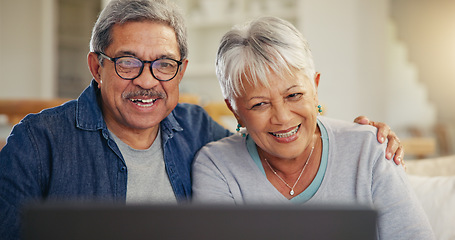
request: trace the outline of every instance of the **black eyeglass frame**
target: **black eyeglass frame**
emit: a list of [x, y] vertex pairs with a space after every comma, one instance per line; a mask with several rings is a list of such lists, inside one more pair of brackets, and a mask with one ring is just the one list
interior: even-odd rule
[[[179, 69], [183, 62], [181, 61], [170, 58], [159, 58], [152, 61], [145, 61], [138, 58], [134, 56], [122, 56], [114, 58], [108, 57], [105, 53], [101, 52], [94, 52], [98, 55], [99, 55], [104, 58], [113, 62], [114, 64], [116, 74], [121, 78], [125, 80], [133, 80], [140, 76], [142, 74], [145, 64], [146, 63], [150, 63], [150, 71], [153, 77], [159, 81], [163, 81], [164, 82], [172, 80], [176, 76], [179, 71]], [[142, 65], [137, 76], [132, 78], [127, 78], [123, 77], [118, 73], [117, 68], [117, 60], [126, 57], [133, 58], [139, 60], [142, 64]], [[175, 73], [170, 79], [164, 80], [157, 78], [153, 72], [153, 63], [157, 61], [165, 59], [173, 61], [177, 63], [177, 68]]]

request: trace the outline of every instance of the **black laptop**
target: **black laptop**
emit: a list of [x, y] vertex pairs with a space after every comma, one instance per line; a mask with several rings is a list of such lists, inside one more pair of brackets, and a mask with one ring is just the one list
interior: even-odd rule
[[347, 239], [351, 240], [360, 239], [365, 240], [376, 239], [376, 230], [377, 212], [371, 209], [355, 206], [329, 206], [311, 207], [265, 205], [261, 206], [188, 205], [122, 205], [104, 204], [47, 203], [28, 205], [23, 212], [23, 236], [25, 240], [73, 240], [104, 240], [132, 240], [147, 239], [172, 240], [176, 239], [191, 240], [228, 240], [253, 239], [264, 240], [272, 239], [285, 240], [301, 239], [336, 240]]

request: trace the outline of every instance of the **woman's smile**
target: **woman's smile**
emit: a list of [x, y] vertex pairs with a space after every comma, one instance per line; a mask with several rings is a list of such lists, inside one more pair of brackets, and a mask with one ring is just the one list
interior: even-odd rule
[[292, 136], [296, 134], [300, 127], [300, 123], [298, 126], [291, 128], [287, 130], [275, 132], [270, 132], [268, 133], [274, 136], [274, 137], [281, 138], [287, 138]]

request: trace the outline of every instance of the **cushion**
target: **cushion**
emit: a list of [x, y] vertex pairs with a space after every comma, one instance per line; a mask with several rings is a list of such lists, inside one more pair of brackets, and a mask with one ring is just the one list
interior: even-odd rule
[[450, 156], [438, 157], [425, 159], [407, 160], [405, 162], [407, 169], [407, 173], [412, 175], [427, 176], [455, 176], [455, 154]]
[[437, 176], [433, 177], [423, 176], [408, 175], [409, 181], [424, 209], [432, 226], [437, 239], [455, 239], [455, 229], [454, 225], [455, 221], [455, 176]]

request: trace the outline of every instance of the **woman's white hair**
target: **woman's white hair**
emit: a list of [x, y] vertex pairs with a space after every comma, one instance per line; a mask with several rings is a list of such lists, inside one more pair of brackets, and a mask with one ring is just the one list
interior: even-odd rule
[[314, 84], [315, 69], [310, 49], [306, 40], [300, 32], [289, 22], [276, 17], [262, 17], [245, 24], [235, 26], [223, 36], [217, 53], [216, 64], [216, 72], [224, 98], [228, 100], [233, 108], [236, 109], [234, 101], [234, 97], [241, 96], [243, 89], [243, 81], [248, 81], [248, 83], [254, 86], [262, 85], [270, 88], [267, 77], [272, 73], [276, 73], [279, 77], [292, 76], [295, 70], [302, 70], [306, 77]]

